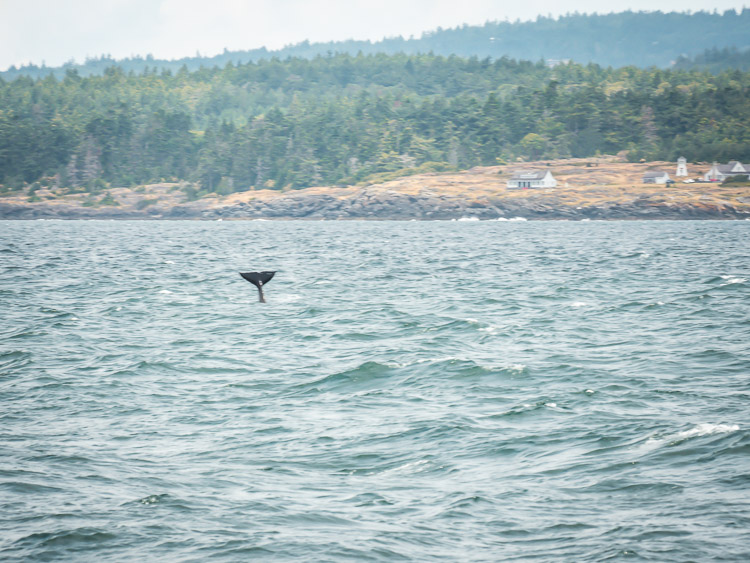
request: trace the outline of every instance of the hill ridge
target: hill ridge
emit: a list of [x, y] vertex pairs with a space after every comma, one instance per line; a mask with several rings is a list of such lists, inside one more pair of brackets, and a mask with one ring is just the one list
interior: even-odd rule
[[[353, 40], [311, 43], [304, 41], [275, 50], [269, 50], [264, 47], [240, 51], [227, 51], [211, 57], [186, 57], [175, 60], [157, 59], [150, 55], [120, 59], [104, 55], [80, 63], [70, 62], [58, 67], [27, 65], [20, 68], [12, 67], [0, 74], [4, 80], [12, 80], [20, 76], [41, 78], [52, 74], [61, 79], [69, 71], [75, 71], [82, 76], [99, 75], [112, 66], [139, 73], [147, 69], [178, 71], [184, 65], [188, 70], [271, 59], [292, 57], [311, 58], [336, 53], [436, 54], [498, 59], [504, 57], [536, 61], [543, 59], [568, 59], [585, 64], [590, 62], [606, 66], [669, 67], [681, 57], [695, 57], [709, 49], [734, 47], [741, 50], [750, 46], [750, 9], [745, 8], [739, 12], [728, 10], [723, 13], [695, 12], [636, 12], [630, 11], [608, 14], [568, 14], [557, 17], [542, 16], [530, 21], [493, 21], [480, 25], [466, 25], [424, 32], [419, 38], [390, 37], [377, 41]], [[535, 42], [529, 42], [527, 37], [535, 37]]]

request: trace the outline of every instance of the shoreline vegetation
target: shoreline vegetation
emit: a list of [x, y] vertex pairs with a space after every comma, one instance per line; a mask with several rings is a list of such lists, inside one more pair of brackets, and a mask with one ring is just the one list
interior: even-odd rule
[[[0, 76], [0, 217], [214, 218], [409, 219], [512, 218], [744, 218], [747, 187], [686, 184], [644, 187], [643, 170], [660, 166], [671, 172], [679, 156], [706, 169], [709, 162], [750, 161], [750, 71], [743, 71], [746, 22], [750, 8], [737, 14], [621, 14], [603, 18], [574, 16], [532, 23], [545, 29], [549, 48], [571, 48], [562, 38], [583, 38], [563, 24], [577, 22], [593, 34], [605, 34], [609, 27], [646, 21], [710, 21], [736, 49], [713, 50], [704, 57], [716, 74], [681, 63], [667, 70], [653, 66], [640, 68], [635, 54], [625, 49], [614, 67], [585, 62], [585, 53], [534, 61], [513, 59], [502, 50], [482, 58], [458, 47], [473, 45], [462, 27], [450, 54], [362, 52], [276, 58], [206, 67], [185, 64], [176, 69], [149, 66], [136, 73], [126, 61], [100, 60], [108, 66], [88, 75], [68, 66], [57, 74]], [[511, 171], [531, 167], [546, 167], [560, 180], [556, 190], [509, 190], [504, 187]], [[674, 27], [661, 25], [659, 35], [677, 32]], [[519, 31], [524, 25], [502, 23], [500, 27]], [[651, 28], [642, 28], [641, 37], [653, 37]]]
[[21, 77], [0, 86], [0, 195], [31, 188], [65, 189], [88, 194], [92, 206], [107, 189], [173, 182], [184, 185], [186, 198], [199, 199], [210, 194], [224, 196], [266, 189], [280, 192], [322, 186], [368, 186], [406, 176], [461, 171], [525, 161], [576, 159], [619, 154], [631, 162], [674, 161], [682, 155], [692, 162], [750, 161], [750, 72], [728, 71], [715, 75], [706, 72], [629, 68], [614, 69], [571, 62], [550, 67], [542, 62], [414, 55], [333, 56], [326, 58], [277, 60], [193, 71], [133, 74], [113, 66], [102, 75], [84, 78], [71, 71], [62, 80]]
[[[629, 163], [618, 157], [610, 156], [584, 159], [564, 159], [515, 163], [511, 165], [480, 167], [458, 172], [419, 174], [362, 186], [334, 187], [313, 187], [296, 190], [252, 190], [224, 195], [210, 194], [194, 199], [188, 196], [192, 186], [183, 182], [164, 182], [129, 188], [111, 188], [97, 194], [73, 193], [51, 187], [23, 190], [0, 196], [0, 219], [190, 219], [213, 220], [272, 219], [345, 220], [444, 220], [477, 219], [578, 220], [595, 219], [622, 220], [645, 219], [750, 219], [750, 188], [747, 184], [685, 183], [679, 181], [672, 185], [644, 185], [641, 179], [645, 171], [655, 169], [673, 172], [674, 162]], [[506, 188], [506, 181], [514, 171], [525, 168], [550, 169], [558, 180], [558, 188], [538, 189]], [[710, 168], [708, 163], [688, 165], [693, 179]]]

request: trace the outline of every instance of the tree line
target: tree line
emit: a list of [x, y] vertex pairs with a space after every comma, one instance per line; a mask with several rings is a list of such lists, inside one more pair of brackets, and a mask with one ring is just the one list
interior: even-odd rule
[[479, 25], [467, 25], [446, 29], [439, 28], [414, 38], [392, 37], [377, 41], [359, 41], [355, 40], [315, 43], [304, 41], [275, 51], [264, 48], [240, 51], [228, 51], [212, 56], [187, 57], [177, 60], [161, 60], [149, 55], [116, 60], [108, 55], [90, 58], [81, 64], [71, 61], [59, 67], [31, 64], [18, 68], [14, 66], [0, 74], [7, 81], [21, 76], [44, 78], [51, 73], [61, 80], [68, 70], [76, 70], [81, 76], [102, 75], [110, 66], [118, 66], [126, 72], [142, 73], [146, 69], [177, 71], [184, 66], [190, 71], [270, 59], [301, 58], [309, 59], [330, 54], [413, 54], [429, 53], [445, 56], [508, 58], [532, 60], [568, 60], [617, 67], [632, 65], [641, 67], [654, 66], [667, 69], [678, 60], [700, 55], [706, 49], [736, 48], [742, 51], [750, 48], [750, 8], [739, 11], [729, 10], [722, 12], [625, 12], [609, 14], [568, 14], [558, 17], [539, 17], [532, 21], [494, 21]]
[[694, 69], [705, 70], [715, 73], [734, 69], [744, 71], [750, 71], [750, 47], [740, 50], [733, 46], [720, 49], [714, 47], [692, 57], [682, 56], [677, 59], [674, 66], [675, 69], [686, 70], [692, 70]]
[[209, 69], [130, 73], [111, 66], [100, 76], [83, 77], [70, 69], [64, 78], [0, 80], [0, 183], [7, 190], [42, 180], [66, 188], [94, 191], [109, 186], [131, 186], [165, 179], [195, 182], [203, 192], [227, 193], [255, 188], [292, 189], [316, 185], [342, 185], [376, 181], [415, 172], [460, 169], [524, 159], [579, 157], [627, 151], [629, 158], [709, 160], [750, 159], [750, 74], [734, 70], [715, 74], [703, 71], [627, 67], [616, 69], [571, 63], [554, 66], [505, 58], [499, 60], [428, 55], [375, 55], [274, 59]]

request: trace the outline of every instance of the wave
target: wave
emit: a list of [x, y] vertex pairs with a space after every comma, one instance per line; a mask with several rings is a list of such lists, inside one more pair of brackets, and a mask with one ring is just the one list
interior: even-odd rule
[[518, 404], [500, 413], [489, 415], [487, 419], [500, 419], [508, 417], [514, 417], [520, 415], [532, 413], [536, 411], [553, 410], [562, 411], [566, 409], [558, 406], [557, 402], [547, 399], [542, 399], [532, 403], [530, 402]]
[[528, 369], [525, 364], [518, 363], [502, 364], [498, 366], [485, 365], [471, 359], [455, 356], [437, 356], [439, 357], [422, 358], [401, 363], [397, 363], [387, 364], [400, 368], [408, 368], [414, 366], [446, 367], [470, 370], [481, 370], [482, 372], [517, 376], [527, 373]]
[[25, 350], [11, 350], [6, 352], [0, 352], [0, 377], [3, 377], [5, 371], [10, 376], [10, 370], [16, 370], [28, 365], [32, 362], [32, 354]]
[[12, 545], [17, 548], [24, 547], [33, 549], [53, 547], [57, 549], [76, 548], [77, 551], [87, 545], [93, 548], [106, 544], [117, 538], [117, 534], [107, 530], [99, 528], [84, 527], [50, 532], [39, 532], [31, 534], [15, 541]]
[[721, 283], [720, 286], [721, 287], [732, 285], [744, 284], [747, 280], [747, 278], [736, 277], [732, 276], [721, 276], [725, 283]]
[[669, 434], [659, 434], [648, 438], [641, 449], [650, 450], [656, 449], [663, 446], [677, 446], [692, 439], [702, 437], [716, 435], [731, 434], [739, 431], [740, 427], [736, 424], [716, 423], [700, 423], [688, 429]]
[[64, 491], [64, 489], [59, 487], [34, 483], [15, 481], [4, 481], [0, 483], [0, 490], [3, 490], [9, 493], [28, 494], [49, 494], [60, 493]]
[[735, 432], [741, 430], [738, 424], [721, 424], [701, 423], [687, 430], [675, 434], [674, 439], [677, 440], [684, 440], [694, 437], [705, 436], [715, 434], [722, 434]]
[[722, 287], [732, 285], [737, 285], [746, 283], [748, 280], [740, 275], [732, 274], [723, 274], [710, 277], [703, 281], [704, 285], [712, 285], [718, 287]]
[[386, 378], [389, 374], [393, 372], [394, 367], [374, 361], [367, 361], [354, 368], [324, 376], [309, 382], [294, 386], [294, 390], [317, 391], [329, 391], [345, 389], [351, 391], [360, 389], [360, 390]]
[[367, 361], [353, 368], [320, 377], [293, 387], [294, 392], [323, 392], [332, 391], [355, 392], [379, 386], [389, 387], [393, 385], [413, 385], [434, 384], [436, 380], [449, 379], [460, 379], [489, 376], [494, 377], [518, 377], [528, 372], [527, 366], [519, 363], [504, 364], [499, 366], [484, 365], [474, 360], [453, 356], [441, 356], [429, 358], [420, 358], [402, 362], [394, 361]]

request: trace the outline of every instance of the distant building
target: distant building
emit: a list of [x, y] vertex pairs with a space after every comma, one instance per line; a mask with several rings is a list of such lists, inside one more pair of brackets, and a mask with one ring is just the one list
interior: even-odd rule
[[744, 165], [737, 161], [732, 161], [725, 165], [714, 163], [712, 167], [704, 176], [704, 181], [721, 182], [730, 177], [740, 175], [748, 175], [750, 172]]
[[663, 171], [652, 170], [645, 172], [642, 180], [644, 184], [667, 184], [670, 180], [668, 173]]
[[557, 182], [550, 171], [526, 170], [521, 171], [516, 171], [507, 183], [507, 188], [553, 188], [557, 186]]
[[548, 59], [546, 60], [545, 61], [545, 65], [549, 68], [553, 68], [560, 65], [566, 65], [570, 63], [571, 59]]
[[675, 176], [678, 177], [687, 177], [688, 174], [685, 157], [680, 157], [677, 161], [677, 168]]

